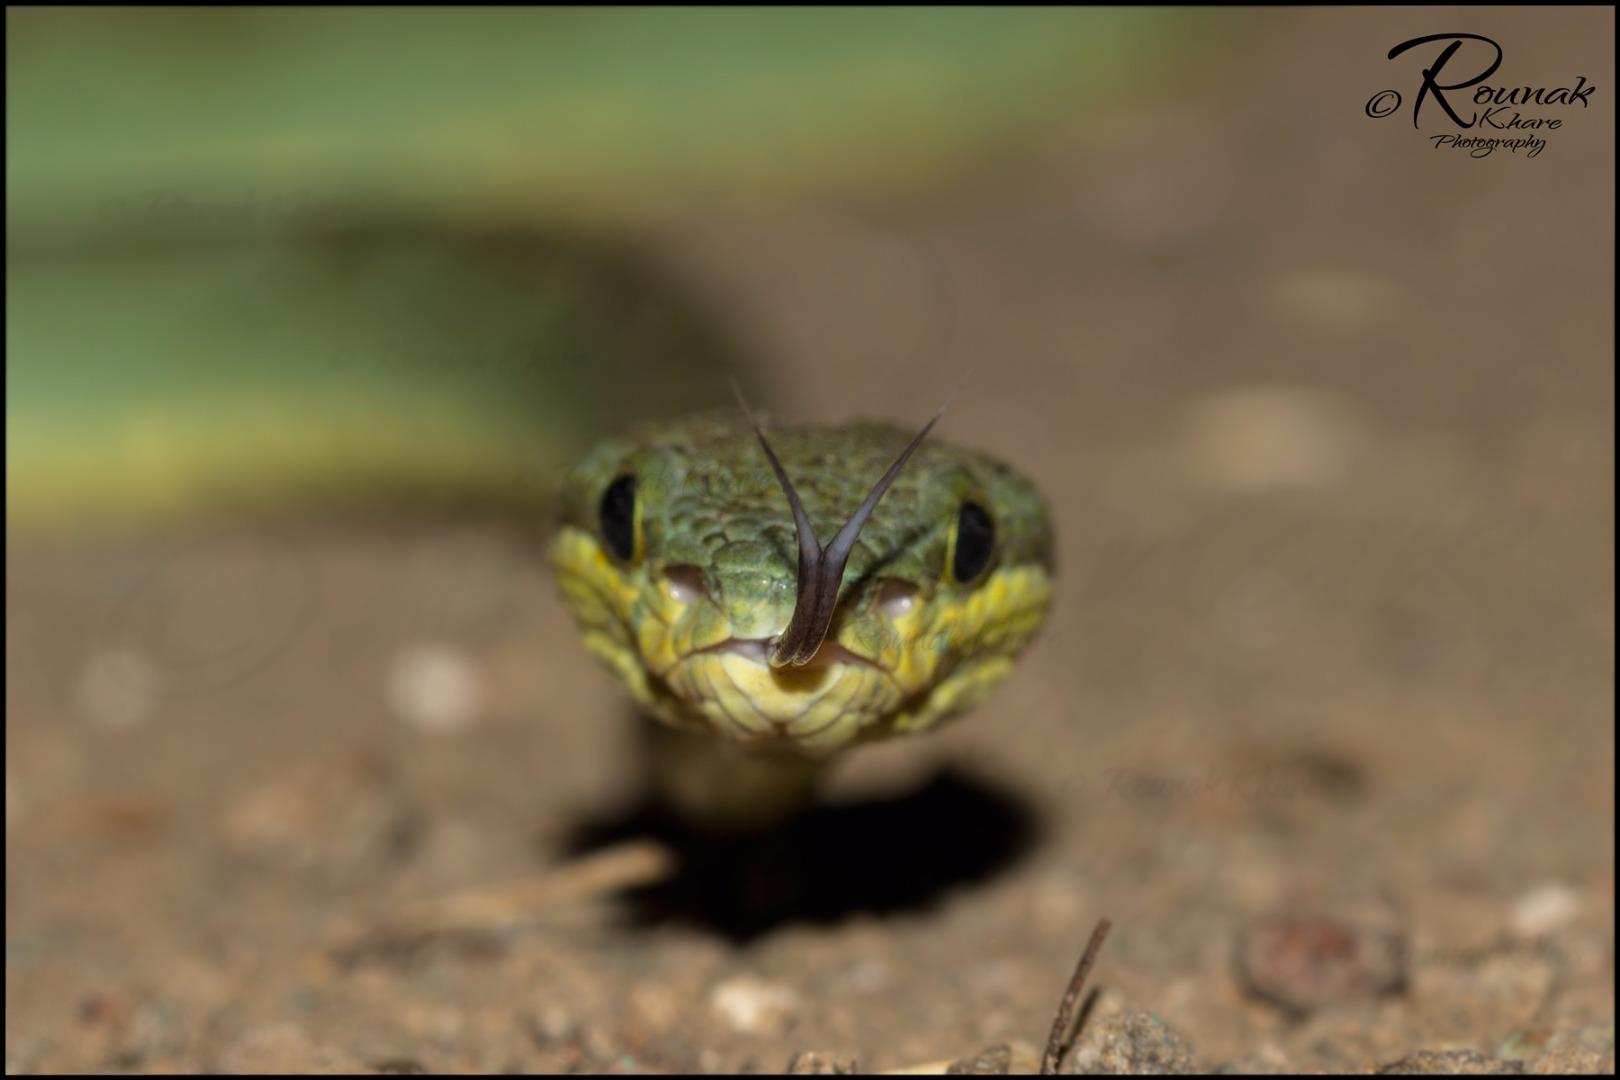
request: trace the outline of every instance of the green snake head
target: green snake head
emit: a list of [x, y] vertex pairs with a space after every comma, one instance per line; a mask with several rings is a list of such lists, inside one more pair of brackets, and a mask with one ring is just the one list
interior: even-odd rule
[[[1029, 480], [983, 454], [932, 441], [880, 423], [788, 427], [772, 432], [768, 444], [744, 418], [715, 415], [657, 424], [598, 444], [567, 476], [552, 557], [564, 598], [580, 625], [587, 649], [616, 672], [639, 702], [666, 723], [747, 743], [787, 746], [818, 756], [875, 736], [924, 730], [978, 702], [1002, 679], [1044, 618], [1051, 596], [1053, 545], [1046, 505]], [[804, 541], [806, 527], [834, 549], [844, 537], [848, 563], [837, 573], [814, 563], [819, 547]], [[828, 583], [816, 602], [816, 574]]]

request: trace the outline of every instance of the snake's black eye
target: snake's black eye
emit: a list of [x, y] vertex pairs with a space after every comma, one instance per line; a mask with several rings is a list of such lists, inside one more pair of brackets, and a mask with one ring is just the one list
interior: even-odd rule
[[604, 491], [598, 507], [599, 525], [603, 539], [611, 553], [622, 561], [633, 559], [636, 549], [636, 483], [634, 475], [624, 475], [613, 480]]
[[993, 553], [995, 536], [994, 523], [988, 511], [976, 502], [966, 501], [959, 509], [951, 543], [951, 573], [956, 582], [966, 584], [975, 580], [989, 565]]

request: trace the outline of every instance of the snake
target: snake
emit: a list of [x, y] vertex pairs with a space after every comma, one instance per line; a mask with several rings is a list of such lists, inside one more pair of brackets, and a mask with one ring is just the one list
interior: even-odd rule
[[741, 413], [720, 411], [649, 423], [597, 443], [565, 474], [550, 555], [561, 596], [578, 626], [585, 650], [615, 675], [651, 723], [652, 781], [662, 798], [690, 820], [730, 828], [768, 825], [803, 805], [827, 763], [857, 744], [928, 731], [978, 705], [1009, 673], [1046, 618], [1054, 589], [1054, 540], [1048, 503], [1029, 479], [991, 455], [928, 437], [939, 415], [916, 433], [879, 421], [784, 425], [768, 434], [744, 402]]

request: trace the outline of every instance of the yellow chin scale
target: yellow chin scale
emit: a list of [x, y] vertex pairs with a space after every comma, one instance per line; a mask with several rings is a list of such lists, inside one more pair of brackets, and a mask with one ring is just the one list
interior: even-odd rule
[[1053, 589], [1049, 573], [1036, 565], [1003, 567], [966, 593], [940, 588], [901, 616], [866, 616], [884, 620], [884, 627], [863, 626], [861, 618], [845, 619], [835, 638], [840, 646], [873, 662], [816, 663], [803, 668], [775, 669], [737, 652], [701, 650], [726, 640], [730, 632], [719, 621], [683, 620], [684, 605], [635, 566], [623, 566], [609, 557], [590, 533], [565, 525], [550, 549], [564, 600], [580, 624], [587, 649], [617, 675], [640, 704], [671, 726], [703, 730], [738, 741], [785, 743], [811, 753], [826, 753], [880, 734], [922, 731], [982, 700], [1010, 672], [1014, 655], [1028, 642], [1043, 619]]
[[745, 741], [785, 739], [805, 750], [826, 752], [841, 747], [894, 711], [903, 697], [900, 687], [885, 673], [871, 666], [849, 663], [821, 664], [806, 668], [777, 669], [736, 653], [705, 653], [680, 661], [666, 682], [672, 692], [685, 707], [706, 717], [716, 732]]

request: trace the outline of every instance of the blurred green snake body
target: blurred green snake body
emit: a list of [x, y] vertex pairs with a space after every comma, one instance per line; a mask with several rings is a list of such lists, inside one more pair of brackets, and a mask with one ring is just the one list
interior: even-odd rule
[[580, 626], [586, 648], [616, 674], [639, 703], [667, 726], [769, 756], [819, 761], [847, 746], [890, 735], [923, 731], [981, 701], [1006, 675], [1045, 617], [1053, 586], [1052, 536], [1045, 502], [1029, 481], [989, 456], [876, 423], [786, 427], [767, 436], [742, 417], [702, 416], [653, 426], [599, 443], [567, 476], [551, 555], [564, 599]]

